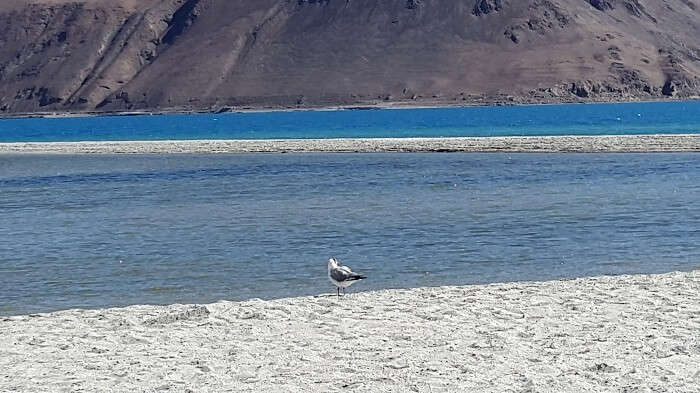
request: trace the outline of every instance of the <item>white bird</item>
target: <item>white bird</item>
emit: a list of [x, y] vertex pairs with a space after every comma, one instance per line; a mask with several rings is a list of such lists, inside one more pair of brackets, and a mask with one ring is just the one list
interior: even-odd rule
[[337, 288], [338, 298], [340, 295], [340, 288], [343, 288], [343, 294], [345, 294], [345, 289], [354, 283], [367, 277], [354, 273], [348, 266], [341, 266], [337, 259], [332, 257], [328, 261], [328, 275], [329, 279]]

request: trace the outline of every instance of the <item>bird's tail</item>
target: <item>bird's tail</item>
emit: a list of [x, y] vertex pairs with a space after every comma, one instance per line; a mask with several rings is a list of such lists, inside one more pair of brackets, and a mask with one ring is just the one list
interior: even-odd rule
[[355, 280], [359, 280], [364, 279], [367, 277], [362, 275], [357, 274], [357, 275], [352, 276], [351, 279]]

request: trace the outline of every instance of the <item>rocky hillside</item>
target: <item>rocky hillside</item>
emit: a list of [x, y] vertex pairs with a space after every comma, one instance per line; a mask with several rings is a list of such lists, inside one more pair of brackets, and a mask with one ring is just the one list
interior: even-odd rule
[[696, 0], [3, 0], [0, 4], [0, 114], [54, 112], [154, 110], [218, 110], [234, 107], [268, 108], [408, 103], [423, 104], [503, 103], [654, 99], [668, 97], [697, 97], [700, 93], [700, 3]]

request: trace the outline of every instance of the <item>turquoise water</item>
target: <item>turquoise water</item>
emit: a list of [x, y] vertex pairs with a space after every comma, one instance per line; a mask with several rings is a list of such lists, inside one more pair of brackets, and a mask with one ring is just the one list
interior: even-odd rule
[[588, 104], [420, 109], [380, 110], [307, 111], [289, 112], [128, 116], [60, 118], [0, 119], [0, 142], [59, 141], [87, 141], [189, 139], [239, 139], [389, 137], [426, 137], [481, 136], [643, 134], [700, 133], [700, 101], [681, 102], [628, 103], [622, 104]]
[[353, 286], [350, 291], [403, 287], [565, 278], [596, 275], [700, 269], [700, 158], [693, 154], [422, 154], [148, 155], [136, 156], [0, 155], [0, 314], [11, 315], [78, 307], [100, 307], [147, 303], [208, 302], [224, 299], [272, 298], [333, 292], [326, 276], [326, 260], [334, 255], [369, 278]]

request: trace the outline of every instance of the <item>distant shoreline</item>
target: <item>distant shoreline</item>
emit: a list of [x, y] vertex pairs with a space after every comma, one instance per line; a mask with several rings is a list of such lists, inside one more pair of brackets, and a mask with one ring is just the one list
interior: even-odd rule
[[434, 109], [480, 107], [515, 106], [523, 107], [530, 106], [539, 106], [589, 104], [625, 104], [686, 102], [699, 101], [700, 97], [685, 97], [681, 98], [670, 98], [627, 100], [571, 100], [551, 101], [547, 100], [528, 102], [502, 100], [462, 101], [447, 102], [443, 101], [401, 101], [385, 102], [381, 101], [351, 104], [307, 106], [259, 106], [254, 105], [226, 106], [207, 108], [190, 108], [184, 107], [144, 110], [114, 111], [106, 111], [62, 112], [56, 111], [24, 113], [6, 113], [0, 115], [0, 120], [35, 118], [55, 118], [133, 116], [182, 115], [208, 114], [247, 113], [303, 112], [320, 111], [365, 110], [416, 109]]
[[0, 143], [0, 153], [33, 154], [211, 154], [254, 153], [361, 153], [384, 152], [582, 152], [590, 153], [601, 152], [700, 152], [700, 134], [678, 134], [662, 135], [558, 136], [502, 137], [405, 138], [355, 138], [333, 139], [287, 139], [265, 140], [173, 140], [151, 141], [97, 141], [75, 142], [28, 142]]

